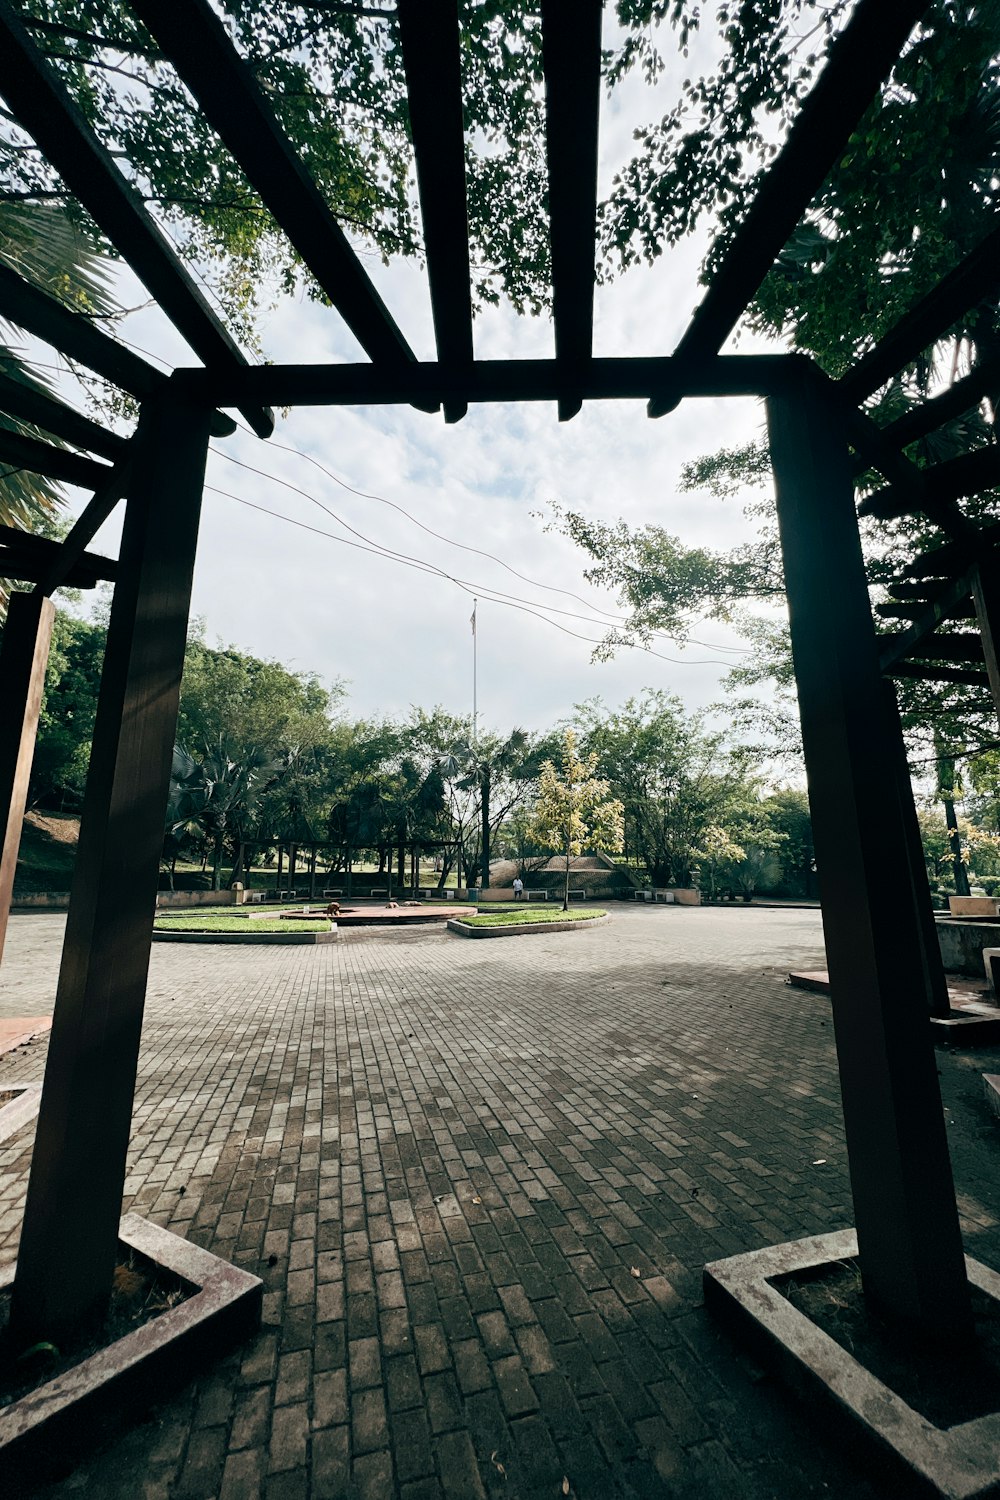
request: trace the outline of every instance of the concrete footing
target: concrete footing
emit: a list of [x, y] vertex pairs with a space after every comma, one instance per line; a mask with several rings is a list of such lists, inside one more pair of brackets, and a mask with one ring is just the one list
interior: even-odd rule
[[[17, 1494], [19, 1483], [72, 1469], [86, 1445], [105, 1435], [108, 1427], [138, 1415], [150, 1402], [161, 1399], [173, 1387], [204, 1372], [205, 1367], [260, 1326], [263, 1284], [259, 1279], [182, 1238], [132, 1213], [121, 1219], [119, 1237], [122, 1248], [135, 1251], [189, 1285], [193, 1295], [0, 1410], [0, 1494]], [[14, 1267], [0, 1274], [0, 1291], [13, 1284]]]
[[[704, 1270], [705, 1305], [752, 1345], [758, 1357], [771, 1365], [790, 1386], [820, 1408], [825, 1418], [834, 1418], [842, 1431], [864, 1439], [893, 1470], [907, 1496], [933, 1496], [948, 1500], [980, 1500], [1000, 1494], [1000, 1411], [943, 1430], [924, 1418], [791, 1303], [773, 1283], [789, 1274], [814, 1272], [857, 1255], [857, 1236], [852, 1229], [771, 1247], [710, 1264]], [[1000, 1303], [1000, 1275], [968, 1257], [966, 1262], [970, 1283]]]

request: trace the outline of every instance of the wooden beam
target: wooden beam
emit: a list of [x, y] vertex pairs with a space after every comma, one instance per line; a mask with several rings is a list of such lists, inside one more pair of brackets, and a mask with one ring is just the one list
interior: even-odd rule
[[51, 345], [70, 359], [76, 361], [140, 400], [165, 387], [167, 377], [136, 354], [107, 335], [90, 319], [67, 308], [47, 293], [32, 285], [8, 267], [0, 265], [0, 316]]
[[986, 688], [990, 687], [990, 679], [985, 671], [942, 666], [905, 660], [896, 662], [887, 670], [887, 675], [893, 677], [980, 687]]
[[21, 1348], [43, 1338], [57, 1344], [100, 1319], [108, 1302], [115, 1259], [152, 930], [208, 438], [208, 409], [192, 407], [172, 389], [141, 416], [123, 531], [119, 579], [114, 593], [65, 939], [11, 1306], [10, 1335]]
[[998, 716], [1000, 718], [1000, 557], [994, 552], [979, 560], [972, 574], [972, 590], [989, 684]]
[[[51, 564], [44, 558], [33, 552], [0, 545], [0, 577], [23, 583], [34, 583], [36, 587], [32, 592], [44, 592], [37, 587], [46, 574]], [[100, 581], [113, 579], [115, 575], [115, 564], [110, 560], [97, 558], [92, 566], [85, 557], [68, 570], [64, 584], [71, 588], [88, 589], [95, 588]]]
[[950, 999], [937, 932], [920, 827], [915, 802], [896, 690], [892, 682], [884, 677], [882, 684], [887, 736], [895, 767], [898, 805], [907, 849], [907, 876], [920, 933], [920, 963], [922, 971], [924, 1000], [929, 1016], [946, 1019], [950, 1014]]
[[200, 110], [226, 146], [331, 303], [337, 308], [363, 348], [376, 363], [399, 364], [413, 361], [414, 356], [320, 192], [284, 132], [273, 109], [244, 60], [240, 58], [222, 22], [205, 0], [136, 0], [132, 7], [157, 41], [195, 97]]
[[950, 387], [925, 401], [880, 430], [885, 441], [900, 449], [924, 437], [978, 405], [986, 395], [1000, 387], [1000, 357], [994, 357], [977, 364], [969, 374], [954, 382]]
[[[239, 367], [247, 361], [186, 267], [147, 212], [141, 198], [95, 134], [8, 1], [0, 0], [0, 90], [15, 118], [31, 136], [72, 193], [102, 229], [194, 351], [209, 367]], [[240, 409], [259, 436], [270, 436], [274, 425], [273, 414], [255, 404]]]
[[859, 0], [847, 25], [832, 45], [824, 68], [798, 114], [776, 161], [768, 170], [743, 222], [719, 259], [710, 288], [674, 352], [685, 359], [702, 360], [719, 352], [805, 211], [842, 154], [854, 130], [896, 62], [909, 35], [927, 9], [927, 0], [900, 0], [888, 7], [883, 0]]
[[0, 719], [0, 954], [2, 958], [48, 658], [55, 609], [49, 600], [18, 591], [11, 595], [0, 641], [0, 702], [4, 707]]
[[980, 634], [965, 632], [942, 635], [935, 632], [922, 641], [910, 647], [907, 654], [910, 659], [971, 664], [981, 667], [984, 661], [983, 643]]
[[[837, 386], [824, 375], [821, 379], [839, 410], [851, 445], [860, 460], [855, 468], [874, 468], [888, 480], [899, 504], [905, 506], [907, 512], [924, 514], [950, 537], [959, 538], [968, 534], [973, 528], [951, 498], [939, 495], [926, 481], [926, 473], [892, 443], [867, 413], [844, 400]], [[859, 514], [865, 514], [865, 499], [859, 508]]]
[[85, 552], [86, 546], [112, 512], [126, 491], [131, 471], [131, 451], [129, 458], [118, 464], [113, 472], [96, 491], [38, 578], [35, 592], [49, 595], [65, 583], [79, 560], [90, 555]]
[[0, 371], [0, 410], [9, 416], [31, 424], [76, 447], [113, 460], [123, 452], [127, 445], [127, 439], [106, 429], [56, 398]]
[[111, 472], [110, 467], [79, 454], [52, 445], [6, 428], [0, 427], [0, 463], [93, 490], [100, 485]]
[[[166, 387], [167, 376], [129, 349], [108, 336], [87, 317], [73, 312], [47, 293], [34, 286], [9, 268], [0, 264], [0, 317], [49, 344], [68, 359], [80, 364], [141, 401]], [[236, 430], [235, 423], [220, 412], [213, 412], [212, 429], [213, 436], [229, 436]]]
[[[601, 78], [602, 0], [541, 0], [542, 46], [546, 107], [546, 138], [555, 348], [557, 362], [564, 366], [571, 381], [574, 371], [585, 369], [593, 354], [595, 261], [596, 255], [598, 147]], [[582, 396], [561, 396], [558, 404], [559, 420], [567, 420], [580, 411]]]
[[865, 355], [838, 381], [839, 387], [852, 404], [859, 405], [952, 328], [960, 318], [996, 287], [1000, 279], [997, 268], [1000, 261], [1000, 227], [993, 231], [922, 299]]
[[892, 619], [910, 619], [919, 623], [924, 623], [931, 617], [936, 617], [934, 621], [945, 618], [955, 620], [970, 619], [974, 618], [974, 608], [970, 599], [966, 598], [957, 601], [942, 614], [933, 605], [930, 609], [924, 602], [881, 602], [875, 605], [874, 613], [881, 618]]
[[[978, 493], [1000, 483], [1000, 446], [988, 445], [921, 471], [925, 496], [933, 496], [937, 502], [947, 502]], [[911, 513], [916, 507], [911, 496], [891, 485], [868, 495], [859, 508], [859, 515], [890, 519]], [[925, 510], [927, 502], [926, 497], [918, 505]]]
[[696, 367], [669, 357], [591, 359], [585, 371], [568, 375], [556, 360], [476, 361], [470, 369], [425, 362], [394, 370], [364, 364], [342, 365], [323, 364], [259, 366], [226, 373], [194, 369], [176, 372], [191, 396], [219, 405], [232, 405], [253, 395], [279, 405], [381, 405], [430, 403], [453, 400], [474, 402], [555, 401], [562, 399], [646, 399], [670, 389], [676, 401], [687, 396], [764, 395], [801, 386], [804, 380], [812, 380], [813, 362], [800, 355], [736, 355], [718, 357]]
[[895, 1325], [928, 1339], [961, 1344], [972, 1338], [972, 1320], [963, 1251], [926, 1003], [920, 918], [909, 879], [906, 830], [900, 807], [897, 762], [890, 737], [854, 501], [847, 443], [831, 403], [814, 390], [768, 401], [768, 426], [822, 908], [862, 1281], [868, 1303]]
[[[4, 549], [0, 554], [0, 577], [44, 577], [64, 556], [69, 538], [62, 541], [27, 532], [12, 526], [0, 525], [0, 545]], [[101, 555], [84, 551], [82, 544], [67, 566], [76, 569], [77, 576], [71, 580], [71, 586], [92, 587], [98, 579], [113, 580], [116, 575], [116, 562]], [[4, 569], [13, 555], [31, 565], [28, 574], [12, 574]], [[88, 582], [81, 581], [86, 574]]]
[[[397, 0], [397, 17], [401, 36], [437, 353], [441, 363], [470, 366], [473, 360], [473, 323], [458, 0]], [[468, 411], [465, 401], [448, 401], [444, 408], [445, 422], [456, 422]]]

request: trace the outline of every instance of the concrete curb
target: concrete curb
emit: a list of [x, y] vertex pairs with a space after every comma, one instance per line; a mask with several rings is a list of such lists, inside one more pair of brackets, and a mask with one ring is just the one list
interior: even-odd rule
[[298, 945], [318, 945], [336, 942], [338, 935], [335, 925], [330, 932], [223, 932], [191, 930], [174, 932], [153, 928], [153, 941], [191, 943]]
[[513, 924], [509, 925], [476, 927], [456, 919], [449, 920], [447, 924], [448, 929], [463, 937], [472, 938], [495, 938], [589, 929], [591, 926], [606, 924], [610, 919], [609, 914], [605, 915], [561, 921]]
[[6, 1141], [37, 1116], [40, 1103], [42, 1084], [38, 1082], [22, 1084], [4, 1081], [3, 1092], [16, 1092], [17, 1096], [0, 1108], [0, 1143]]
[[[857, 1236], [853, 1228], [758, 1250], [706, 1265], [704, 1272], [705, 1304], [765, 1358], [795, 1391], [819, 1405], [825, 1416], [836, 1418], [841, 1428], [861, 1437], [905, 1477], [907, 1495], [941, 1496], [946, 1500], [976, 1500], [997, 1493], [1000, 1482], [1000, 1411], [947, 1428], [938, 1428], [910, 1406], [790, 1302], [772, 1282], [795, 1273], [805, 1273], [857, 1256]], [[1000, 1275], [967, 1256], [969, 1283], [1000, 1301]]]
[[[119, 1242], [192, 1285], [194, 1295], [0, 1410], [0, 1475], [6, 1481], [39, 1477], [39, 1470], [64, 1471], [79, 1462], [81, 1446], [104, 1436], [104, 1426], [138, 1414], [152, 1401], [161, 1399], [169, 1384], [178, 1384], [203, 1374], [212, 1361], [257, 1330], [260, 1324], [263, 1289], [261, 1280], [186, 1240], [132, 1213], [120, 1220]], [[13, 1266], [0, 1277], [0, 1290], [13, 1283]]]

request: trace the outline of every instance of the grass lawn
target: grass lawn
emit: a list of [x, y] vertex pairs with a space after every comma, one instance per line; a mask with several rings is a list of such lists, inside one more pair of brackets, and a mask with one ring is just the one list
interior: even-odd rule
[[330, 924], [326, 918], [304, 919], [300, 920], [273, 918], [257, 919], [235, 916], [232, 908], [205, 908], [195, 911], [158, 913], [153, 928], [162, 931], [205, 931], [246, 933], [309, 932], [325, 932], [330, 930]]
[[594, 908], [587, 909], [573, 908], [565, 912], [559, 907], [529, 907], [527, 903], [507, 904], [496, 903], [503, 909], [490, 911], [468, 916], [463, 916], [460, 920], [469, 925], [483, 927], [513, 925], [532, 923], [549, 923], [568, 920], [583, 920], [607, 915], [606, 910]]

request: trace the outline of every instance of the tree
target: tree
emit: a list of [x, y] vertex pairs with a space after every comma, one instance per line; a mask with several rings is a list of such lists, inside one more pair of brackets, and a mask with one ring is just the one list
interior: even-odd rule
[[741, 756], [727, 749], [722, 734], [708, 732], [700, 715], [686, 715], [680, 700], [662, 692], [648, 691], [638, 698], [630, 698], [619, 711], [608, 710], [598, 697], [576, 707], [574, 725], [586, 750], [595, 756], [599, 770], [623, 804], [624, 834], [628, 855], [644, 868], [653, 885], [691, 885], [693, 867], [701, 860], [706, 833], [712, 826], [723, 829], [739, 843], [758, 795], [755, 782], [746, 773]]
[[[183, 253], [214, 274], [231, 317], [251, 336], [254, 310], [277, 290], [319, 293], [241, 172], [219, 143], [130, 7], [121, 0], [25, 0], [21, 14], [88, 119], [119, 156], [154, 212], [168, 224]], [[812, 0], [786, 0], [778, 4], [716, 7], [718, 60], [709, 76], [689, 76], [675, 110], [636, 133], [638, 144], [599, 210], [602, 279], [641, 259], [651, 260], [713, 213], [728, 231], [741, 215], [772, 148], [773, 115], [786, 122], [849, 10], [849, 0], [835, 0], [815, 18]], [[331, 208], [347, 228], [384, 257], [421, 253], [401, 44], [394, 7], [353, 0], [262, 6], [258, 0], [228, 0], [223, 9], [226, 27]], [[537, 311], [547, 304], [549, 272], [541, 31], [537, 8], [505, 5], [496, 0], [461, 0], [471, 258], [479, 301], [507, 296], [517, 308]], [[684, 56], [702, 18], [696, 0], [615, 0], [605, 29], [604, 76], [609, 93], [637, 71], [653, 84], [667, 65], [664, 40], [671, 29]], [[5, 192], [12, 202], [61, 202], [63, 186], [43, 162], [24, 149], [16, 151]]]
[[82, 802], [88, 767], [106, 639], [104, 627], [81, 619], [60, 608], [55, 615], [29, 789], [32, 802], [51, 809], [78, 808]]
[[[54, 203], [29, 205], [4, 202], [0, 193], [0, 263], [22, 275], [76, 311], [92, 316], [110, 316], [119, 310], [109, 290], [111, 277], [108, 260], [99, 254], [94, 238], [70, 219], [64, 210]], [[0, 464], [0, 524], [51, 536], [57, 533], [62, 494], [58, 484], [13, 464]], [[26, 358], [16, 342], [23, 335], [0, 320], [0, 372], [37, 392], [51, 393], [52, 382]], [[0, 412], [0, 428], [45, 439], [48, 443], [63, 446], [59, 440], [16, 418]], [[0, 166], [6, 173], [16, 159], [0, 140]], [[8, 590], [0, 579], [0, 619], [4, 611]]]
[[812, 897], [815, 893], [815, 858], [808, 793], [796, 788], [780, 788], [765, 798], [762, 807], [769, 825], [781, 838], [779, 855], [786, 889], [791, 885], [791, 893]]
[[489, 888], [492, 839], [503, 823], [523, 806], [538, 775], [542, 757], [546, 755], [548, 746], [536, 744], [523, 729], [515, 728], [506, 737], [481, 732], [474, 742], [461, 740], [440, 764], [442, 776], [455, 778], [458, 790], [475, 791], [478, 795], [478, 820], [480, 851], [480, 879], [483, 888]]
[[[810, 353], [831, 375], [839, 375], [995, 225], [1000, 144], [1000, 13], [993, 5], [937, 0], [754, 299], [750, 325]], [[711, 210], [719, 209], [722, 229], [716, 250], [727, 242], [758, 182], [769, 148], [762, 124], [769, 111], [786, 117], [804, 85], [849, 8], [840, 2], [813, 16], [817, 41], [802, 42], [801, 25], [812, 8], [797, 0], [721, 11], [731, 48], [716, 71], [686, 84], [682, 105], [640, 135], [635, 159], [620, 176], [605, 211], [606, 242], [618, 242], [623, 263], [654, 258]], [[790, 681], [789, 659], [780, 617], [758, 613], [784, 594], [772, 505], [752, 499], [746, 508], [760, 523], [757, 539], [726, 554], [685, 547], [661, 527], [630, 528], [559, 512], [555, 522], [591, 559], [586, 576], [617, 591], [630, 619], [606, 639], [600, 655], [660, 631], [683, 643], [698, 617], [734, 621], [751, 636], [757, 658], [729, 678], [736, 690], [772, 677], [782, 686]], [[881, 421], [889, 421], [1000, 348], [996, 295], [968, 311], [939, 345], [925, 351], [879, 393], [869, 409]], [[928, 742], [935, 722], [960, 715], [961, 738], [973, 753], [996, 739], [990, 704], [982, 690], [908, 682], [899, 688], [905, 726]], [[770, 477], [766, 440], [722, 450], [685, 467], [681, 489], [708, 488], [720, 498], [741, 497]], [[940, 538], [921, 516], [862, 525], [870, 582], [878, 590]], [[985, 408], [967, 412], [906, 451], [921, 467], [994, 440], [995, 390]], [[739, 713], [766, 719], [784, 747], [794, 749], [798, 734], [786, 735], [788, 718], [742, 701]], [[993, 491], [964, 504], [971, 517], [990, 517], [997, 498]], [[870, 473], [857, 476], [861, 493], [884, 482]]]
[[621, 848], [623, 832], [623, 811], [621, 802], [609, 796], [609, 784], [595, 775], [598, 759], [596, 752], [580, 757], [574, 731], [568, 727], [564, 733], [560, 769], [549, 759], [542, 764], [534, 813], [534, 832], [541, 845], [560, 853], [564, 860], [563, 911], [568, 910], [571, 859], [582, 854], [585, 847], [614, 852]]

